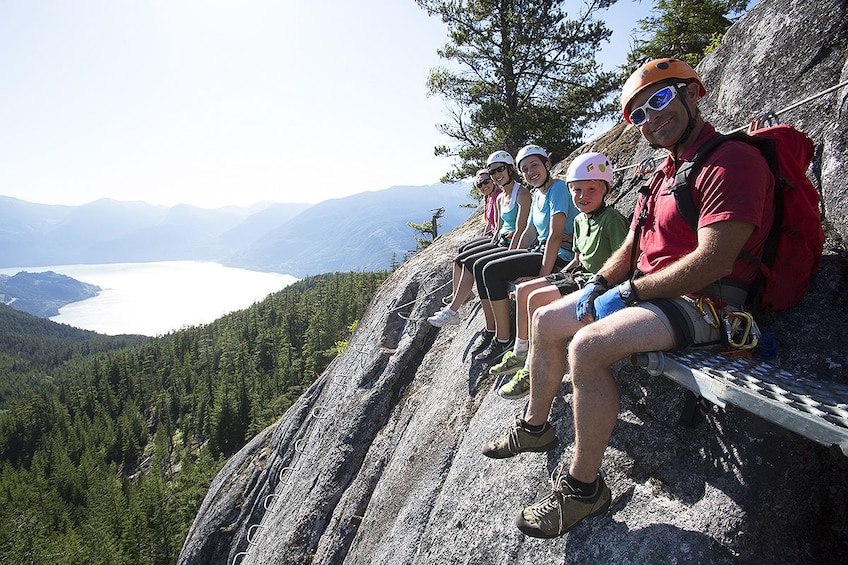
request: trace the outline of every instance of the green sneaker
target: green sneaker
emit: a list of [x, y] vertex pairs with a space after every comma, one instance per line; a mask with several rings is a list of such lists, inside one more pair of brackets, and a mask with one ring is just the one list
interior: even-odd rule
[[506, 435], [488, 444], [482, 452], [485, 456], [497, 459], [508, 458], [523, 452], [542, 452], [554, 449], [559, 444], [554, 428], [546, 421], [544, 430], [538, 434], [531, 432], [524, 427], [526, 423], [522, 418], [516, 417], [515, 422]]
[[522, 367], [514, 375], [511, 380], [506, 383], [498, 389], [498, 395], [506, 399], [519, 399], [528, 395], [530, 391], [530, 371]]
[[489, 375], [502, 376], [511, 375], [523, 367], [526, 360], [526, 354], [522, 355], [518, 355], [511, 351], [507, 351], [500, 362], [489, 369]]
[[549, 495], [530, 506], [526, 507], [516, 518], [515, 525], [526, 535], [539, 538], [551, 538], [563, 535], [584, 520], [601, 514], [607, 511], [611, 504], [611, 492], [599, 474], [594, 494], [587, 496], [581, 496], [574, 492], [565, 479], [565, 474], [561, 469], [559, 475], [554, 482], [553, 491]]

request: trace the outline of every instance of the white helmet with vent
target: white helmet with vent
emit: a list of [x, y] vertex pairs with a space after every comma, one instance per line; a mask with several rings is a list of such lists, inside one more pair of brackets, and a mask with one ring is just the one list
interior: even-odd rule
[[502, 150], [496, 151], [489, 156], [486, 162], [487, 167], [494, 163], [505, 163], [512, 166], [515, 166], [515, 160], [509, 152]]
[[613, 168], [609, 160], [604, 154], [595, 152], [589, 152], [577, 156], [571, 163], [568, 168], [566, 175], [566, 182], [585, 180], [601, 180], [606, 182], [610, 188], [613, 183]]
[[525, 158], [534, 155], [540, 156], [543, 160], [547, 160], [549, 157], [547, 151], [538, 145], [531, 144], [522, 148], [518, 153], [516, 157], [516, 162], [520, 165], [521, 161]]

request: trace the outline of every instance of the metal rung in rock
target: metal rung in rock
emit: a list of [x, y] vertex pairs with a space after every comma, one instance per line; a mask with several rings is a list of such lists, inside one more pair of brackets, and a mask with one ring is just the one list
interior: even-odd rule
[[654, 375], [663, 375], [720, 407], [731, 404], [826, 446], [838, 445], [844, 455], [848, 456], [848, 386], [838, 383], [817, 381], [793, 375], [767, 362], [732, 358], [707, 350], [691, 350], [672, 354], [655, 352], [637, 355], [636, 363]]

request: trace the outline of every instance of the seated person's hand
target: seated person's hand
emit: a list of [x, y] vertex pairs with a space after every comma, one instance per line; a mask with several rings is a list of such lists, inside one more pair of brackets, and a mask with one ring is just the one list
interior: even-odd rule
[[602, 277], [595, 276], [590, 278], [587, 284], [584, 288], [576, 304], [576, 316], [578, 321], [584, 321], [585, 317], [587, 322], [596, 319], [595, 303], [596, 299], [604, 294], [608, 291], [605, 281]]
[[595, 321], [599, 320], [619, 310], [623, 309], [626, 305], [622, 299], [618, 287], [614, 287], [595, 299], [594, 305], [595, 315]]

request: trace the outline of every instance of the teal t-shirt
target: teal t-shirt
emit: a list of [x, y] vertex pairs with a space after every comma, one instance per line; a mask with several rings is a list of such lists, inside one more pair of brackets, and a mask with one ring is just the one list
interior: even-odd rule
[[[531, 220], [537, 231], [540, 244], [545, 244], [550, 237], [560, 241], [559, 257], [566, 262], [571, 260], [573, 256], [571, 241], [562, 242], [562, 238], [568, 238], [574, 233], [574, 220], [580, 212], [574, 204], [566, 183], [561, 180], [556, 180], [550, 187], [544, 195], [538, 190], [534, 190], [531, 216]], [[565, 226], [562, 234], [550, 235], [550, 218], [557, 213], [562, 213], [566, 216]]]
[[521, 186], [516, 182], [510, 194], [510, 205], [509, 209], [502, 209], [501, 212], [502, 227], [500, 231], [501, 234], [514, 233], [516, 229], [516, 225], [519, 209], [517, 201], [519, 187]]
[[618, 249], [625, 238], [629, 227], [627, 221], [618, 210], [610, 206], [606, 206], [599, 211], [591, 215], [581, 213], [575, 218], [574, 227], [573, 250], [580, 253], [580, 262], [585, 269], [596, 274], [614, 251]]

